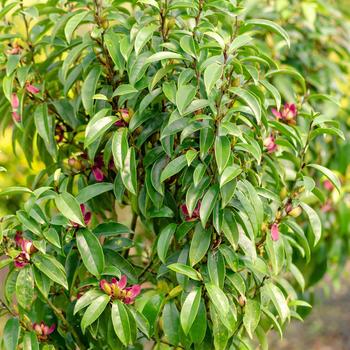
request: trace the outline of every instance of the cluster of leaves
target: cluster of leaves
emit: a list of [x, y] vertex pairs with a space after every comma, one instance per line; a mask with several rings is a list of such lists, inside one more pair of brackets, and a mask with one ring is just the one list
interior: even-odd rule
[[[266, 2], [255, 2], [250, 13], [250, 17], [263, 13], [263, 16], [272, 20], [278, 18], [279, 22], [288, 32], [293, 42], [292, 48], [288, 51], [270, 46], [271, 50], [270, 54], [276, 56], [286, 66], [291, 66], [298, 70], [306, 80], [309, 92], [314, 96], [313, 105], [332, 121], [327, 128], [323, 125], [324, 135], [317, 138], [317, 142], [311, 145], [311, 157], [336, 172], [341, 179], [343, 190], [340, 196], [330, 187], [325, 187], [327, 195], [322, 200], [321, 220], [324, 224], [322, 239], [315, 249], [313, 249], [311, 262], [302, 268], [308, 288], [319, 281], [326, 273], [338, 281], [342, 274], [349, 252], [349, 222], [348, 218], [350, 214], [349, 191], [349, 127], [349, 99], [348, 86], [350, 49], [347, 38], [349, 37], [349, 18], [345, 14], [346, 9], [343, 1], [331, 2], [318, 1], [310, 3], [309, 1], [298, 1], [291, 3], [280, 0], [273, 7]], [[285, 98], [293, 101], [293, 85], [282, 80], [274, 82]], [[337, 132], [332, 127], [333, 124], [342, 130], [346, 136], [346, 142], [333, 137]], [[317, 207], [317, 199], [309, 197], [309, 201]]]
[[[2, 190], [1, 196], [23, 193], [27, 199], [15, 214], [1, 218], [1, 267], [9, 266], [2, 310], [11, 316], [6, 324], [2, 341], [6, 350], [16, 349], [18, 344], [26, 349], [141, 349], [149, 342], [156, 349], [250, 349], [254, 338], [267, 350], [266, 335], [271, 328], [280, 333], [290, 318], [298, 318], [309, 305], [300, 296], [305, 287], [304, 266], [318, 260], [314, 253], [322, 239], [322, 225], [318, 209], [329, 196], [329, 188], [341, 192], [340, 179], [327, 168], [328, 157], [316, 153], [331, 147], [328, 140], [319, 141], [321, 135], [345, 138], [338, 123], [326, 114], [315, 101], [331, 99], [310, 78], [298, 54], [304, 50], [295, 47], [293, 37], [278, 22], [273, 9], [266, 8], [257, 14], [243, 2], [231, 0], [187, 1], [174, 0], [106, 1], [49, 1], [29, 7], [18, 1], [2, 1], [0, 16], [3, 23], [0, 36], [3, 47], [0, 76], [4, 93], [1, 97], [2, 128], [13, 123], [13, 139], [23, 150], [30, 165], [36, 147], [46, 168], [37, 175], [30, 188], [14, 187]], [[131, 225], [121, 224], [120, 207], [129, 208]]]

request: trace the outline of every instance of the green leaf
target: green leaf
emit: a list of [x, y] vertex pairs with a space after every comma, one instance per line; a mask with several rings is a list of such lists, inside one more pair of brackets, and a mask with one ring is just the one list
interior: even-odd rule
[[246, 46], [254, 39], [248, 34], [243, 34], [238, 36], [232, 41], [232, 42], [228, 50], [228, 53], [232, 53], [241, 47]]
[[277, 23], [264, 19], [250, 19], [252, 20], [248, 20], [244, 23], [247, 25], [260, 26], [268, 29], [278, 34], [283, 37], [283, 38], [286, 42], [289, 48], [290, 46], [290, 41], [288, 33], [279, 25]]
[[20, 327], [19, 320], [16, 318], [9, 318], [6, 323], [3, 332], [3, 341], [5, 348], [5, 350], [16, 350], [17, 348], [18, 343], [20, 334]]
[[234, 87], [229, 90], [236, 95], [245, 102], [254, 115], [258, 123], [259, 125], [261, 121], [261, 108], [260, 104], [258, 100], [252, 93], [248, 91], [238, 87]]
[[54, 228], [50, 227], [52, 228], [46, 229], [48, 230], [43, 230], [43, 235], [47, 241], [53, 245], [58, 248], [61, 248], [61, 245], [59, 236], [57, 232]]
[[100, 243], [96, 236], [89, 230], [85, 229], [81, 229], [76, 233], [77, 246], [80, 254], [82, 258], [84, 264], [86, 268], [90, 273], [99, 278], [103, 272], [105, 263], [104, 260], [104, 256], [102, 248]]
[[316, 211], [308, 205], [300, 201], [300, 205], [302, 208], [306, 213], [309, 219], [309, 220], [314, 237], [314, 246], [316, 246], [316, 245], [320, 239], [322, 234], [322, 224], [320, 219]]
[[176, 105], [180, 114], [180, 115], [184, 114], [185, 110], [193, 100], [196, 94], [197, 88], [191, 85], [181, 85], [183, 86], [179, 87], [176, 93]]
[[290, 315], [290, 311], [287, 304], [286, 300], [283, 294], [280, 289], [273, 284], [271, 283], [266, 283], [264, 287], [263, 287], [266, 291], [267, 296], [270, 298], [274, 305], [281, 319], [282, 324], [284, 323], [289, 316]]
[[116, 334], [122, 343], [126, 346], [133, 343], [134, 339], [132, 334], [136, 334], [136, 324], [134, 319], [132, 315], [128, 312], [127, 308], [121, 301], [115, 300], [112, 305], [112, 309], [111, 314], [114, 330]]
[[38, 236], [41, 236], [41, 226], [32, 218], [23, 210], [18, 210], [16, 213], [18, 219], [23, 225], [26, 228]]
[[223, 291], [217, 286], [211, 283], [206, 283], [205, 286], [210, 299], [214, 306], [216, 310], [219, 314], [223, 323], [227, 329], [232, 330], [234, 329], [235, 322], [234, 317], [232, 313], [229, 301], [227, 297]]
[[141, 28], [137, 34], [135, 40], [134, 46], [136, 55], [138, 55], [149, 40], [151, 39], [154, 32], [157, 28], [158, 26], [152, 24]]
[[82, 12], [80, 12], [72, 16], [67, 22], [64, 30], [66, 39], [68, 43], [70, 43], [72, 36], [73, 33], [79, 25], [86, 17], [89, 13], [90, 12], [85, 10]]
[[217, 185], [213, 185], [205, 194], [202, 200], [200, 210], [200, 216], [201, 222], [203, 227], [205, 227], [208, 220], [213, 210], [217, 200], [219, 193], [219, 186]]
[[306, 91], [306, 83], [304, 78], [298, 71], [291, 69], [276, 69], [278, 70], [269, 71], [265, 76], [266, 78], [273, 77], [280, 74], [283, 75], [288, 75], [292, 77], [298, 81], [302, 87], [303, 89], [303, 93], [307, 92]]
[[190, 335], [191, 340], [196, 344], [201, 344], [203, 341], [205, 337], [207, 328], [207, 316], [205, 304], [203, 298], [201, 298], [201, 299], [197, 315], [193, 323], [189, 333]]
[[33, 268], [33, 272], [35, 284], [37, 288], [41, 293], [45, 297], [47, 297], [49, 293], [51, 285], [51, 281], [48, 276], [43, 273], [40, 271], [35, 267]]
[[241, 174], [242, 170], [239, 165], [234, 164], [233, 165], [226, 167], [224, 171], [222, 173], [220, 177], [220, 188], [221, 188], [226, 184], [231, 181], [239, 175]]
[[220, 64], [216, 63], [212, 63], [205, 69], [204, 74], [204, 83], [207, 95], [208, 96], [210, 95], [211, 91], [220, 78], [221, 78], [223, 70], [223, 66]]
[[94, 322], [95, 322], [105, 309], [109, 302], [110, 302], [110, 298], [111, 297], [106, 294], [102, 294], [102, 295], [98, 297], [94, 300], [92, 302], [86, 310], [81, 321], [81, 328], [83, 333], [85, 333], [86, 328]]
[[[29, 331], [25, 333], [23, 337], [23, 350], [39, 350], [39, 344], [36, 333], [33, 331]], [[47, 350], [46, 348], [45, 350]]]
[[182, 307], [180, 315], [180, 320], [182, 328], [186, 336], [189, 332], [197, 315], [197, 313], [199, 308], [201, 297], [201, 289], [202, 288], [198, 287], [192, 290], [187, 296], [182, 306]]
[[167, 179], [171, 177], [179, 172], [186, 166], [187, 166], [187, 162], [186, 155], [182, 155], [169, 162], [162, 172], [161, 175], [160, 181], [163, 182]]
[[226, 272], [224, 259], [221, 253], [217, 250], [218, 251], [212, 251], [208, 253], [207, 265], [209, 277], [211, 282], [217, 286], [223, 289], [225, 277]]
[[229, 138], [225, 136], [216, 136], [214, 148], [215, 152], [215, 157], [218, 169], [219, 174], [221, 174], [224, 170], [229, 160], [231, 153], [231, 143]]
[[114, 133], [112, 141], [112, 150], [114, 162], [117, 169], [122, 169], [128, 152], [129, 147], [128, 142], [128, 132], [127, 128], [119, 128], [117, 132]]
[[48, 115], [48, 108], [46, 102], [38, 106], [35, 110], [34, 115], [35, 126], [38, 133], [43, 140], [48, 151], [55, 160], [57, 156], [57, 147], [56, 142], [54, 137], [55, 133], [55, 117]]
[[114, 190], [113, 189], [113, 185], [112, 183], [100, 182], [102, 183], [97, 183], [84, 187], [79, 193], [76, 198], [77, 202], [81, 204], [88, 202], [89, 200], [98, 196], [103, 193]]
[[98, 236], [103, 236], [107, 237], [124, 234], [129, 234], [131, 231], [128, 227], [122, 224], [115, 222], [111, 221], [109, 222], [101, 223], [93, 229], [94, 234]]
[[175, 223], [170, 223], [172, 224], [167, 225], [161, 232], [158, 239], [157, 246], [157, 252], [160, 260], [165, 264], [166, 262], [166, 258], [169, 247], [174, 234], [176, 230], [177, 226]]
[[164, 306], [162, 315], [163, 325], [164, 334], [171, 344], [176, 345], [179, 343], [180, 339], [179, 329], [180, 325], [179, 312], [177, 308], [174, 300], [169, 300]]
[[136, 158], [135, 149], [136, 148], [133, 147], [129, 148], [127, 154], [125, 158], [124, 163], [121, 174], [121, 178], [124, 185], [128, 191], [135, 195], [137, 194], [137, 163]]
[[331, 181], [331, 182], [335, 187], [340, 194], [341, 184], [339, 178], [330, 170], [327, 168], [317, 164], [309, 164], [306, 166], [311, 167], [319, 171]]
[[158, 52], [148, 57], [145, 63], [147, 64], [156, 62], [161, 60], [170, 59], [177, 59], [186, 60], [186, 58], [180, 54], [168, 51], [161, 51], [163, 52]]
[[63, 192], [55, 197], [55, 202], [58, 209], [65, 217], [73, 222], [85, 227], [84, 220], [80, 207], [80, 206], [76, 198], [67, 192]]
[[88, 75], [84, 81], [82, 86], [81, 91], [82, 102], [84, 107], [87, 114], [91, 116], [93, 113], [93, 105], [94, 101], [93, 97], [95, 94], [98, 81], [101, 74], [102, 70], [101, 66], [98, 66], [91, 69]]
[[16, 298], [20, 306], [25, 309], [30, 309], [34, 295], [34, 280], [32, 270], [29, 266], [26, 267], [22, 269], [21, 269], [18, 275], [16, 283]]
[[117, 88], [113, 93], [112, 97], [119, 96], [127, 95], [130, 94], [137, 93], [138, 91], [136, 88], [129, 84], [122, 84], [117, 87]]
[[90, 121], [87, 125], [85, 132], [85, 136], [84, 145], [85, 148], [89, 147], [94, 142], [99, 138], [104, 135], [107, 130], [118, 120], [118, 118], [114, 116], [108, 116], [100, 118], [97, 114]]
[[194, 280], [201, 281], [202, 279], [202, 277], [200, 273], [193, 268], [187, 265], [180, 263], [174, 263], [172, 264], [167, 266], [169, 269], [173, 271], [178, 273], [183, 274]]
[[251, 299], [247, 299], [246, 304], [244, 310], [243, 323], [245, 327], [250, 338], [252, 339], [254, 335], [254, 332], [259, 323], [260, 319], [261, 312], [260, 308], [260, 304], [258, 301]]
[[66, 274], [64, 267], [53, 257], [49, 255], [44, 255], [40, 253], [36, 253], [32, 258], [32, 260], [36, 268], [37, 268], [53, 281], [61, 285], [66, 289], [68, 289], [68, 285], [67, 281]]
[[277, 88], [275, 87], [270, 83], [266, 80], [260, 80], [260, 83], [270, 92], [274, 99], [276, 103], [276, 106], [277, 110], [280, 110], [281, 106], [281, 96]]
[[12, 187], [8, 187], [4, 190], [0, 192], [0, 196], [21, 194], [24, 193], [29, 193], [29, 194], [33, 193], [31, 190], [25, 187], [17, 186], [10, 186]]
[[209, 248], [211, 240], [211, 231], [210, 229], [206, 230], [202, 227], [200, 223], [197, 223], [192, 240], [191, 241], [190, 249], [189, 254], [189, 258], [191, 266], [193, 266], [202, 260], [202, 259], [206, 254]]
[[105, 294], [100, 290], [92, 289], [90, 290], [89, 290], [80, 297], [77, 301], [74, 308], [74, 315], [81, 310], [89, 305], [96, 299]]
[[39, 350], [39, 343], [36, 335], [34, 331], [25, 333], [24, 337], [23, 338], [23, 350]]

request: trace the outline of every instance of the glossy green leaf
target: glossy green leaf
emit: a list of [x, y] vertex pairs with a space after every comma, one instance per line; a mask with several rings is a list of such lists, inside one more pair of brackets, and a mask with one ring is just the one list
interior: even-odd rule
[[85, 229], [80, 229], [76, 235], [77, 245], [80, 255], [87, 270], [92, 274], [99, 278], [102, 273], [104, 269], [105, 264], [103, 251], [100, 243], [96, 236], [89, 230]]
[[34, 280], [32, 270], [30, 267], [23, 267], [25, 268], [21, 269], [18, 275], [16, 283], [16, 298], [20, 306], [25, 309], [29, 309], [31, 305], [34, 295]]
[[146, 26], [141, 28], [137, 34], [135, 40], [134, 46], [136, 55], [138, 55], [142, 49], [152, 37], [154, 31], [156, 30], [157, 26], [153, 24]]
[[167, 266], [169, 269], [175, 272], [185, 275], [194, 280], [200, 281], [202, 278], [201, 274], [193, 268], [185, 264], [179, 263], [174, 263]]
[[[217, 136], [215, 140], [214, 151], [215, 149], [215, 157], [218, 169], [219, 174], [221, 174], [224, 170], [229, 160], [231, 153], [231, 143], [229, 138], [225, 136]], [[229, 181], [233, 179], [228, 180]]]
[[64, 30], [66, 39], [68, 43], [70, 43], [72, 36], [74, 32], [81, 22], [86, 18], [89, 13], [88, 11], [84, 11], [76, 14], [71, 17], [70, 18], [67, 22]]
[[200, 210], [200, 215], [202, 226], [205, 227], [208, 220], [213, 210], [217, 200], [219, 193], [219, 186], [217, 185], [213, 185], [205, 194], [202, 200]]
[[134, 319], [130, 312], [128, 312], [126, 307], [120, 300], [115, 300], [112, 305], [112, 309], [111, 313], [114, 330], [116, 334], [122, 343], [126, 346], [134, 341], [133, 334], [136, 334], [136, 324]]
[[244, 309], [244, 313], [243, 320], [244, 326], [250, 338], [253, 338], [254, 332], [259, 323], [260, 319], [260, 303], [256, 300], [251, 299], [247, 299], [246, 304]]
[[169, 247], [177, 227], [177, 225], [173, 223], [172, 223], [168, 225], [160, 232], [160, 234], [157, 243], [157, 251], [159, 259], [165, 264], [166, 262], [166, 258]]
[[252, 112], [256, 119], [258, 123], [259, 124], [260, 124], [262, 111], [261, 113], [261, 107], [259, 102], [255, 96], [250, 92], [241, 88], [237, 87], [233, 88], [229, 90], [236, 95], [247, 104], [247, 105]]
[[320, 219], [316, 211], [308, 205], [302, 202], [299, 204], [306, 213], [309, 219], [310, 224], [314, 237], [314, 247], [318, 243], [321, 237], [322, 233], [322, 224]]
[[84, 187], [78, 194], [76, 198], [77, 201], [81, 204], [88, 202], [89, 200], [98, 196], [101, 194], [108, 192], [113, 190], [113, 184], [105, 182], [100, 182], [102, 183], [97, 183]]
[[210, 229], [206, 230], [204, 229], [200, 223], [197, 223], [191, 243], [190, 248], [189, 254], [189, 258], [191, 266], [193, 266], [200, 262], [206, 254], [209, 248], [211, 240], [211, 233], [212, 233]]
[[197, 88], [191, 85], [184, 85], [180, 87], [179, 87], [176, 93], [176, 105], [180, 114], [182, 115], [185, 111], [186, 107], [187, 108], [194, 98], [196, 94]]
[[278, 34], [283, 37], [283, 38], [286, 42], [289, 48], [290, 46], [290, 41], [288, 33], [279, 25], [276, 23], [269, 20], [263, 19], [252, 19], [247, 21], [246, 22], [247, 25], [251, 25], [263, 27], [268, 29]]
[[169, 163], [167, 165], [162, 172], [161, 175], [160, 181], [163, 182], [172, 176], [180, 172], [187, 164], [186, 156], [185, 155], [181, 155], [173, 160]]
[[212, 90], [220, 78], [221, 78], [223, 70], [223, 66], [222, 65], [217, 63], [212, 63], [214, 64], [209, 65], [204, 72], [204, 83], [206, 90], [207, 95], [209, 96]]
[[108, 294], [103, 294], [92, 301], [88, 308], [86, 310], [82, 318], [81, 323], [81, 328], [83, 333], [85, 333], [87, 327], [91, 325], [92, 323], [96, 321], [105, 309], [110, 301], [110, 296], [106, 295]]
[[127, 128], [119, 128], [117, 132], [114, 133], [112, 141], [112, 150], [114, 162], [117, 169], [122, 169], [127, 155], [129, 146], [128, 145], [128, 137], [127, 139], [128, 133]]
[[20, 326], [18, 318], [13, 317], [8, 319], [5, 325], [3, 332], [3, 337], [4, 349], [7, 350], [16, 350], [19, 339], [20, 333]]
[[44, 255], [40, 253], [36, 253], [33, 257], [32, 260], [36, 268], [42, 272], [53, 281], [61, 285], [66, 289], [68, 289], [68, 285], [67, 281], [66, 274], [64, 267], [53, 257], [48, 255]]
[[199, 308], [201, 297], [201, 288], [199, 287], [194, 289], [187, 295], [187, 296], [182, 306], [180, 315], [180, 319], [181, 325], [183, 330], [186, 335], [188, 334], [197, 315], [198, 310]]
[[97, 86], [102, 70], [100, 66], [98, 66], [91, 69], [82, 86], [81, 92], [82, 102], [84, 107], [87, 114], [91, 116], [93, 113], [93, 105], [94, 101], [93, 96], [95, 95]]
[[327, 168], [317, 164], [309, 164], [306, 166], [311, 167], [319, 171], [325, 176], [329, 179], [338, 191], [339, 192], [340, 192], [341, 186], [340, 180], [339, 179], [332, 171]]
[[76, 198], [67, 192], [64, 192], [56, 196], [55, 201], [58, 210], [68, 219], [75, 223], [77, 223], [82, 226], [85, 226], [84, 221], [84, 220], [80, 206]]

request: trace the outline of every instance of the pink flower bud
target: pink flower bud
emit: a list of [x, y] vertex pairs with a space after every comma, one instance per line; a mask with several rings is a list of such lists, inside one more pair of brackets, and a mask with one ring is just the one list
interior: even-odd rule
[[272, 109], [272, 112], [277, 119], [281, 119], [284, 122], [291, 125], [295, 125], [296, 124], [297, 110], [296, 105], [293, 103], [286, 103], [280, 112], [275, 109]]
[[12, 117], [15, 122], [20, 123], [21, 121], [21, 116], [15, 111], [12, 112]]
[[13, 110], [17, 110], [19, 107], [19, 99], [16, 93], [12, 93], [11, 98], [11, 106]]
[[279, 230], [278, 225], [277, 223], [273, 223], [271, 227], [271, 236], [273, 241], [275, 241], [279, 240]]
[[102, 182], [104, 178], [104, 175], [102, 171], [99, 167], [95, 166], [92, 167], [92, 172], [94, 176], [96, 181], [98, 182]]
[[30, 93], [34, 94], [38, 94], [40, 92], [40, 88], [39, 90], [38, 88], [34, 86], [29, 83], [27, 83], [26, 86], [26, 90]]
[[327, 180], [324, 180], [323, 183], [324, 188], [328, 191], [333, 191], [334, 187], [334, 186], [331, 181]]
[[272, 134], [264, 140], [264, 145], [268, 153], [272, 153], [276, 151], [278, 148], [276, 142], [275, 144], [275, 139], [273, 135]]

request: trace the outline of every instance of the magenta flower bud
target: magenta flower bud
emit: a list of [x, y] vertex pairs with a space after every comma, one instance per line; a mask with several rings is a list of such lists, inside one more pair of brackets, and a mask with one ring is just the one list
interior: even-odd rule
[[277, 223], [273, 223], [271, 227], [271, 236], [273, 241], [278, 241], [279, 239], [279, 230], [278, 225]]
[[14, 264], [16, 268], [22, 268], [29, 264], [29, 258], [30, 258], [28, 254], [24, 252], [22, 252], [16, 256], [14, 260]]
[[328, 191], [333, 191], [334, 187], [334, 186], [331, 181], [327, 180], [324, 180], [323, 183], [324, 188]]
[[23, 236], [22, 238], [23, 232], [21, 231], [16, 231], [16, 233], [14, 239], [16, 243], [17, 246], [20, 247], [21, 247], [21, 244], [23, 240]]
[[184, 216], [186, 221], [193, 221], [199, 218], [200, 213], [199, 215], [201, 205], [201, 201], [199, 200], [196, 207], [193, 211], [192, 216], [189, 215], [189, 212], [187, 207], [186, 204], [181, 205], [181, 210]]
[[33, 244], [33, 242], [25, 239], [22, 239], [21, 244], [22, 251], [30, 255], [36, 252], [37, 250]]
[[263, 143], [268, 153], [272, 153], [276, 151], [277, 151], [278, 148], [276, 143], [275, 142], [275, 138], [272, 134], [266, 138]]
[[275, 110], [277, 109], [272, 109], [272, 112], [277, 119], [281, 119], [284, 122], [291, 125], [295, 125], [296, 124], [297, 110], [296, 105], [293, 103], [286, 103], [282, 109], [281, 111]]
[[21, 121], [21, 116], [15, 111], [12, 112], [12, 117], [15, 122], [20, 123]]
[[27, 83], [26, 86], [26, 90], [30, 93], [34, 94], [38, 94], [40, 91], [40, 89], [34, 86], [29, 83]]
[[115, 126], [120, 127], [126, 127], [127, 125], [127, 123], [122, 119], [117, 120], [114, 124]]
[[46, 325], [43, 321], [39, 323], [41, 324], [35, 323], [34, 324], [33, 322], [32, 327], [35, 332], [37, 336], [40, 341], [45, 341], [47, 340], [49, 335], [53, 333], [57, 325], [53, 324], [49, 327], [50, 326]]
[[140, 294], [141, 290], [141, 286], [139, 285], [133, 285], [132, 287], [126, 288], [126, 294], [124, 298], [124, 303], [127, 304], [132, 304], [137, 296]]
[[92, 172], [94, 176], [96, 181], [98, 182], [102, 182], [104, 178], [104, 174], [100, 168], [96, 166], [93, 166], [92, 168]]
[[112, 293], [112, 289], [109, 283], [104, 279], [99, 282], [100, 289], [106, 293], [106, 294], [111, 295]]
[[11, 106], [13, 110], [17, 110], [19, 107], [19, 99], [17, 94], [16, 93], [12, 93], [11, 98]]
[[127, 277], [123, 274], [119, 280], [114, 277], [112, 278], [110, 284], [104, 279], [99, 282], [100, 289], [104, 291], [104, 292], [112, 297], [112, 299], [118, 299], [126, 304], [130, 304], [134, 302], [135, 298], [140, 294], [141, 290], [141, 285], [135, 285], [126, 288], [127, 282]]

